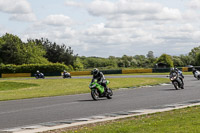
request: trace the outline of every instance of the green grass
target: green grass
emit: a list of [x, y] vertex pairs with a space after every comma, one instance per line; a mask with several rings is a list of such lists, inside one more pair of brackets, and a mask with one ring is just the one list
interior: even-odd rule
[[6, 81], [4, 82], [0, 82], [0, 91], [16, 90], [18, 89], [27, 88], [33, 87], [36, 86], [40, 86], [38, 84], [24, 83], [12, 82]]
[[70, 130], [62, 129], [63, 130], [58, 130], [57, 133], [61, 132], [64, 133], [199, 133], [200, 131], [200, 116], [199, 109], [200, 111], [200, 106], [195, 106], [197, 107], [191, 107], [183, 109], [175, 110], [167, 112], [158, 113], [147, 115], [138, 116], [125, 119], [122, 119], [113, 121], [105, 122], [78, 127], [74, 128]]
[[[0, 84], [4, 91], [0, 91], [0, 101], [5, 100], [23, 99], [27, 98], [44, 97], [52, 96], [69, 95], [85, 93], [91, 92], [88, 86], [91, 81], [91, 79], [70, 79], [30, 79], [26, 80], [14, 79], [10, 79], [7, 83], [11, 82], [10, 86], [8, 85], [4, 86], [2, 85], [6, 83], [4, 80], [0, 80]], [[111, 82], [108, 86], [113, 89], [132, 87], [144, 86], [145, 85], [152, 85], [169, 82], [169, 80], [165, 78], [109, 78], [110, 82]], [[18, 88], [19, 84], [23, 84], [28, 86], [24, 87]], [[13, 89], [8, 89], [11, 88]]]

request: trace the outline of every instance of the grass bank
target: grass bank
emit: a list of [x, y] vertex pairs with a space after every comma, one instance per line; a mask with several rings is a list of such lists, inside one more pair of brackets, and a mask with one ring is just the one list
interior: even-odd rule
[[[6, 100], [23, 99], [28, 98], [45, 97], [52, 96], [69, 95], [85, 93], [91, 92], [88, 86], [91, 81], [91, 79], [75, 79], [71, 78], [73, 79], [27, 79], [29, 80], [12, 79], [8, 80], [10, 81], [0, 80], [0, 101]], [[155, 85], [157, 84], [169, 82], [169, 80], [165, 78], [109, 78], [110, 82], [109, 87], [113, 89], [123, 88], [136, 87], [147, 85]]]
[[199, 133], [200, 131], [200, 116], [199, 109], [200, 111], [200, 106], [195, 106], [197, 107], [190, 107], [183, 109], [175, 110], [167, 112], [158, 113], [146, 115], [139, 116], [123, 119], [105, 122], [95, 124], [91, 124], [83, 126], [75, 127], [71, 129], [63, 129], [52, 131], [47, 132], [50, 133], [54, 133], [52, 132], [61, 133], [112, 133]]

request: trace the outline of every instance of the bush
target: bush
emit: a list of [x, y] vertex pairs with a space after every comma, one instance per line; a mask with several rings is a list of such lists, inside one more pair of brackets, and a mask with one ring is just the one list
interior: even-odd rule
[[48, 64], [31, 64], [15, 65], [0, 65], [0, 73], [35, 73], [38, 69], [41, 72], [46, 73], [59, 72], [63, 72], [63, 70], [72, 71], [70, 70], [72, 69], [67, 66], [63, 64], [57, 63], [52, 63]]

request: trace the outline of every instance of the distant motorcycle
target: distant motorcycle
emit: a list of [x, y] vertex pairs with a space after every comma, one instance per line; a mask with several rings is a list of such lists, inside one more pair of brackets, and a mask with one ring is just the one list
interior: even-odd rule
[[182, 81], [180, 77], [178, 77], [178, 73], [172, 73], [169, 77], [170, 80], [174, 86], [177, 91], [179, 88], [184, 89], [184, 85], [183, 80]]
[[[105, 90], [105, 88], [101, 85], [97, 83], [97, 80], [94, 80], [94, 82], [90, 83], [89, 87], [91, 90], [91, 95], [93, 99], [93, 100], [97, 100], [102, 97], [107, 97], [107, 99], [112, 99], [113, 92], [112, 91], [109, 87], [106, 93]], [[107, 84], [111, 83], [107, 80], [106, 83]]]
[[43, 73], [38, 73], [40, 74], [35, 74], [35, 78], [37, 79], [41, 78], [44, 79], [45, 77]]
[[195, 78], [198, 78], [196, 79], [200, 80], [200, 73], [197, 69], [193, 74]]
[[67, 72], [65, 73], [63, 73], [63, 77], [64, 79], [67, 78], [71, 78], [71, 74]]

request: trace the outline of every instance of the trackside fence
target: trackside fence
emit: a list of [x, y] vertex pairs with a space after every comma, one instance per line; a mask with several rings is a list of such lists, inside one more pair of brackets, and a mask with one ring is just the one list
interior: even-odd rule
[[[149, 68], [150, 69], [127, 69], [111, 70], [99, 70], [105, 74], [124, 74], [141, 73], [161, 73], [170, 72], [170, 68], [162, 68], [158, 69], [154, 68], [153, 69]], [[33, 77], [35, 73], [0, 73], [0, 78], [17, 77]], [[90, 71], [74, 71], [70, 72], [71, 76], [77, 76], [86, 75], [90, 75], [93, 73]], [[62, 74], [62, 72], [51, 72], [47, 73], [44, 73], [45, 76], [61, 76]], [[178, 69], [182, 70], [184, 72], [188, 72], [192, 71], [192, 68], [184, 67], [179, 67]], [[199, 70], [200, 70], [200, 66], [196, 67], [195, 68]]]

